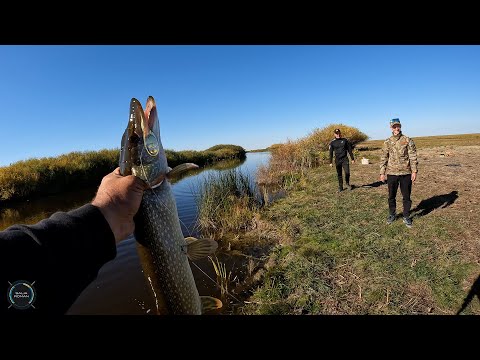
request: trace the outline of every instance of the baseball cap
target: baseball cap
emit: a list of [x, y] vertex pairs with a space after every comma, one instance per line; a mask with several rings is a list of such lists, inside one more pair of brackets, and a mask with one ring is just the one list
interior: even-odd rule
[[401, 125], [399, 118], [393, 118], [395, 119], [391, 119], [390, 122], [390, 126], [392, 126], [396, 124]]
[[341, 130], [337, 128], [337, 129], [334, 130], [334, 133], [337, 134], [341, 133]]

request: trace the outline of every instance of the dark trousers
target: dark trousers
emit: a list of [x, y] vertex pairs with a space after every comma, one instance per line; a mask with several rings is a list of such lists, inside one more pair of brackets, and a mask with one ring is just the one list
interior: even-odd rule
[[349, 161], [347, 157], [345, 159], [338, 163], [336, 163], [336, 169], [338, 177], [339, 188], [343, 188], [343, 186], [342, 167], [343, 167], [345, 174], [345, 176], [346, 184], [349, 185], [350, 179]]
[[411, 173], [406, 175], [387, 175], [387, 181], [389, 197], [388, 198], [389, 210], [391, 215], [396, 215], [396, 197], [399, 184], [403, 198], [403, 217], [409, 217], [412, 202], [410, 197], [412, 188]]

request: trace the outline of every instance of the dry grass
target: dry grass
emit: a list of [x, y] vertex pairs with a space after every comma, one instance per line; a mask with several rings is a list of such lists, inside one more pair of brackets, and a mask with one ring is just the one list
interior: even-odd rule
[[[418, 177], [412, 188], [412, 209], [414, 218], [417, 212], [427, 212], [421, 209], [414, 211], [423, 200], [434, 199], [430, 202], [437, 207], [428, 213], [431, 217], [441, 216], [455, 221], [460, 233], [470, 239], [477, 239], [472, 242], [466, 241], [462, 238], [457, 238], [464, 245], [480, 264], [480, 227], [475, 225], [480, 223], [480, 215], [478, 211], [480, 203], [480, 188], [475, 181], [480, 165], [480, 145], [473, 146], [449, 146], [447, 151], [443, 146], [417, 149], [419, 164], [419, 170]], [[374, 161], [369, 165], [356, 164], [352, 166], [352, 183], [358, 186], [372, 183], [378, 181], [378, 162]], [[385, 187], [370, 188], [372, 193], [385, 194]], [[397, 197], [397, 209], [401, 209], [401, 193]], [[379, 150], [370, 152], [373, 158], [379, 156]], [[455, 200], [452, 204], [444, 207], [449, 198]]]
[[[241, 312], [249, 314], [456, 314], [469, 292], [475, 295], [462, 314], [480, 314], [479, 290], [474, 287], [480, 273], [480, 214], [479, 210], [480, 188], [474, 180], [480, 166], [480, 144], [471, 146], [455, 145], [433, 146], [437, 139], [442, 145], [445, 137], [428, 141], [418, 142], [419, 174], [412, 191], [413, 228], [408, 230], [400, 220], [389, 226], [385, 222], [388, 211], [386, 185], [379, 185], [379, 150], [363, 151], [362, 155], [370, 159], [370, 165], [362, 165], [359, 161], [351, 166], [351, 182], [356, 187], [353, 191], [336, 194], [336, 174], [327, 166], [321, 166], [308, 172], [287, 197], [275, 203], [262, 214], [261, 220], [267, 223], [263, 228], [276, 229], [269, 234], [276, 238], [277, 244], [269, 259], [264, 281]], [[470, 134], [467, 139], [456, 141], [471, 143], [478, 136]], [[402, 209], [400, 191], [397, 197], [397, 213]]]
[[307, 170], [328, 162], [329, 158], [328, 148], [330, 143], [334, 137], [333, 131], [337, 128], [342, 129], [342, 136], [347, 137], [352, 145], [365, 141], [369, 137], [356, 128], [341, 124], [332, 124], [320, 129], [314, 129], [311, 133], [304, 137], [294, 141], [289, 140], [285, 143], [272, 145], [270, 149], [272, 155], [268, 165], [260, 167], [257, 173], [257, 183], [264, 185], [270, 185], [275, 184], [283, 187], [286, 189], [299, 180]]
[[[462, 134], [458, 135], [447, 135], [439, 136], [417, 137], [412, 137], [414, 140], [417, 148], [436, 147], [443, 147], [450, 148], [458, 146], [465, 146], [480, 145], [480, 134]], [[380, 140], [369, 140], [362, 143], [358, 145], [358, 148], [363, 149], [368, 148], [370, 149], [381, 148], [385, 139]], [[405, 134], [408, 136], [408, 130]]]

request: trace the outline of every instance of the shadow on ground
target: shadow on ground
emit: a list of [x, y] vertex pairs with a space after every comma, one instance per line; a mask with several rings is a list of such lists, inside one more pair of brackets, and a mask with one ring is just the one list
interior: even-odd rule
[[386, 182], [378, 181], [368, 184], [362, 185], [359, 187], [369, 188], [383, 186], [381, 185], [386, 185]]
[[441, 195], [437, 195], [425, 200], [422, 200], [415, 208], [411, 210], [411, 214], [415, 214], [411, 217], [417, 217], [424, 216], [428, 214], [434, 210], [438, 208], [445, 208], [453, 204], [458, 197], [458, 191], [453, 191], [449, 193]]
[[468, 294], [464, 300], [462, 307], [458, 310], [456, 314], [458, 315], [463, 311], [464, 311], [476, 295], [480, 302], [480, 275], [473, 284]]

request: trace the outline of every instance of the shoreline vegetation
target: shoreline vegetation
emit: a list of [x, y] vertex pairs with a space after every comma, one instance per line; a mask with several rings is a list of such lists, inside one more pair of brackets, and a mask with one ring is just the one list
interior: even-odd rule
[[248, 150], [247, 153], [263, 152], [268, 152], [270, 151], [270, 147], [262, 149]]
[[[377, 181], [382, 140], [356, 141], [356, 160], [365, 157], [371, 161], [363, 166], [359, 160], [351, 165], [353, 190], [337, 193], [336, 171], [330, 168], [325, 160], [325, 142], [319, 141], [324, 134], [330, 140], [333, 127], [348, 128], [342, 125], [331, 125], [299, 140], [271, 146], [271, 162], [257, 173], [257, 183], [274, 185], [285, 191], [286, 196], [269, 203], [248, 207], [248, 192], [232, 185], [232, 180], [210, 181], [209, 187], [229, 200], [213, 220], [207, 210], [199, 220], [206, 234], [219, 229], [214, 236], [222, 247], [245, 256], [246, 275], [229, 286], [231, 293], [242, 300], [233, 310], [234, 314], [422, 314], [480, 314], [480, 303], [468, 300], [480, 280], [479, 214], [471, 209], [480, 199], [480, 189], [470, 187], [474, 170], [480, 163], [480, 134], [450, 135], [414, 138], [419, 156], [420, 174], [412, 193], [413, 229], [407, 229], [400, 219], [389, 226], [385, 222], [388, 211], [386, 185]], [[216, 203], [214, 192], [209, 191], [208, 204]], [[397, 199], [397, 210], [402, 207], [400, 195]], [[358, 129], [347, 128], [353, 133]]]
[[[16, 162], [4, 167], [0, 167], [0, 205], [31, 198], [60, 193], [76, 188], [83, 188], [100, 184], [102, 177], [115, 169], [118, 165], [120, 150], [116, 149], [104, 149], [96, 151], [72, 152], [55, 157], [33, 158]], [[246, 150], [241, 146], [226, 144], [219, 144], [202, 151], [189, 150], [181, 151], [165, 150], [169, 166], [173, 168], [181, 163], [190, 162], [194, 163], [201, 167], [213, 164], [223, 160], [245, 159]]]
[[[199, 227], [202, 233], [218, 241], [220, 248], [245, 259], [243, 274], [232, 274], [224, 263], [213, 263], [223, 289], [242, 301], [228, 309], [234, 314], [445, 314], [480, 314], [480, 303], [474, 299], [480, 278], [480, 213], [474, 210], [480, 205], [480, 188], [471, 185], [480, 163], [480, 134], [471, 134], [413, 137], [419, 156], [419, 175], [412, 192], [413, 229], [407, 229], [399, 219], [389, 226], [385, 222], [388, 210], [386, 186], [378, 181], [379, 160], [383, 140], [367, 140], [367, 136], [357, 129], [340, 124], [334, 124], [322, 129], [316, 129], [303, 138], [249, 152], [270, 151], [270, 162], [258, 169], [256, 182], [234, 169], [249, 151], [234, 145], [218, 145], [203, 151], [166, 151], [169, 166], [173, 167], [184, 162], [194, 162], [201, 166], [212, 165], [231, 170], [217, 177], [211, 176], [201, 185], [203, 189], [198, 199]], [[0, 168], [0, 206], [7, 201], [1, 197], [19, 191], [37, 195], [50, 184], [47, 195], [53, 191], [85, 187], [85, 181], [97, 186], [103, 176], [118, 165], [119, 149], [69, 153], [55, 158], [30, 159]], [[344, 134], [354, 145], [355, 164], [351, 165], [351, 183], [355, 189], [337, 194], [336, 171], [328, 166], [328, 143], [332, 138], [333, 128], [341, 127]], [[397, 211], [402, 207], [401, 196], [397, 196]], [[369, 164], [361, 165], [361, 157], [369, 158]], [[282, 197], [271, 196], [271, 192], [282, 192]]]

